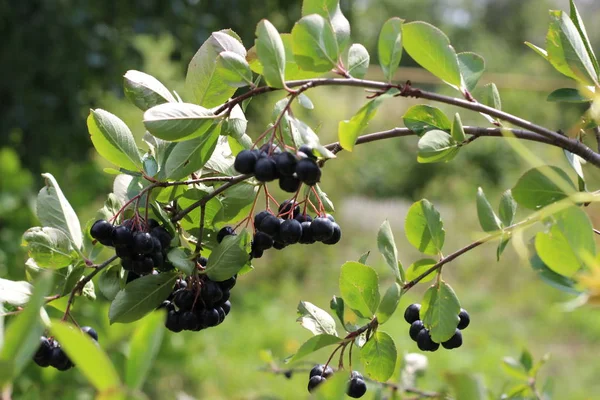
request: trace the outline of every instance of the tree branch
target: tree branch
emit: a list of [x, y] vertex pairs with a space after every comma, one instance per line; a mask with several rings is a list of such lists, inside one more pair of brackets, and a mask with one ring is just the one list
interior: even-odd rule
[[[570, 138], [521, 118], [485, 105], [458, 98], [443, 95], [411, 87], [409, 84], [403, 85], [351, 78], [320, 78], [316, 79], [300, 80], [285, 82], [288, 88], [303, 86], [309, 88], [323, 86], [341, 86], [358, 87], [375, 90], [382, 93], [392, 89], [400, 90], [399, 96], [421, 98], [458, 107], [485, 114], [510, 123], [546, 138], [553, 144], [578, 155], [595, 166], [600, 167], [600, 155], [579, 141]], [[223, 104], [216, 112], [218, 114], [230, 109], [244, 100], [258, 95], [282, 89], [266, 87], [260, 87], [251, 90]]]

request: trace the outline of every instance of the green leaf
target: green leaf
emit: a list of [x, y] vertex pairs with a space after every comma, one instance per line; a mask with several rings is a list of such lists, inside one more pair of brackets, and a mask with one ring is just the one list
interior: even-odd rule
[[216, 117], [213, 112], [203, 107], [194, 104], [186, 103], [165, 103], [151, 108], [144, 113], [144, 124], [147, 130], [153, 135], [161, 139], [168, 141], [179, 141], [193, 139], [199, 137], [209, 130]]
[[62, 321], [54, 320], [51, 326], [51, 332], [56, 338], [67, 355], [91, 384], [100, 392], [117, 389], [121, 384], [118, 374], [108, 356], [97, 343], [88, 335], [73, 325], [67, 323]]
[[[576, 191], [574, 184], [563, 170], [557, 167], [549, 166], [544, 166], [531, 169], [521, 176], [512, 190], [512, 195], [518, 204], [528, 209], [536, 210], [563, 199]], [[556, 176], [560, 181], [556, 184], [550, 177]], [[562, 189], [568, 189], [567, 191]]]
[[522, 364], [518, 361], [512, 357], [504, 357], [502, 361], [502, 366], [505, 372], [515, 378], [521, 380], [526, 380], [529, 378], [527, 373], [524, 369]]
[[532, 368], [533, 366], [533, 359], [531, 354], [528, 350], [524, 349], [521, 354], [519, 362], [528, 373]]
[[395, 344], [392, 338], [387, 333], [378, 330], [367, 342], [360, 350], [360, 357], [368, 377], [377, 381], [384, 382], [391, 378], [394, 372], [397, 360], [397, 352]]
[[503, 226], [501, 221], [495, 213], [491, 205], [487, 199], [481, 187], [479, 187], [476, 196], [477, 212], [480, 225], [485, 232], [491, 232], [501, 230]]
[[451, 338], [454, 334], [460, 320], [458, 316], [460, 312], [460, 303], [455, 293], [451, 287], [443, 281], [429, 288], [424, 295], [420, 313], [424, 324], [429, 330], [433, 341], [437, 343], [441, 343]]
[[366, 318], [371, 318], [379, 306], [380, 298], [377, 274], [373, 268], [356, 262], [349, 261], [342, 265], [339, 279], [340, 291], [342, 297], [346, 305], [357, 312], [359, 316]]
[[[406, 272], [406, 278], [409, 282], [417, 278], [427, 271], [437, 263], [437, 261], [433, 259], [425, 258], [427, 259], [421, 259], [416, 261], [410, 265]], [[423, 278], [420, 282], [424, 283], [430, 281], [435, 277], [435, 273], [430, 273], [427, 277]]]
[[228, 100], [235, 92], [236, 88], [228, 85], [219, 72], [216, 61], [219, 54], [226, 51], [230, 51], [246, 58], [246, 51], [238, 35], [234, 32], [230, 30], [222, 30], [217, 32], [213, 32], [209, 38], [204, 42], [192, 59], [189, 65], [186, 78], [186, 87], [189, 92], [193, 93], [198, 104], [204, 107], [209, 108], [217, 106]]
[[396, 16], [387, 20], [382, 27], [378, 40], [378, 50], [379, 62], [387, 82], [391, 82], [396, 71], [400, 63], [402, 56], [402, 25], [404, 21]]
[[93, 144], [97, 152], [108, 161], [122, 168], [133, 171], [139, 171], [142, 167], [142, 161], [132, 133], [126, 124], [116, 116], [102, 109], [90, 110], [87, 122], [88, 130]]
[[299, 316], [297, 320], [302, 326], [310, 331], [315, 335], [326, 334], [337, 336], [335, 319], [331, 315], [322, 309], [309, 302], [301, 301], [298, 305], [297, 311]]
[[593, 63], [586, 49], [586, 47], [574, 23], [565, 12], [556, 10], [550, 10], [550, 24], [546, 39], [546, 47], [548, 54], [548, 59], [553, 66], [560, 72], [565, 75], [574, 79], [587, 86], [593, 86], [598, 84], [598, 76]]
[[325, 72], [333, 68], [337, 63], [339, 54], [339, 50], [334, 31], [329, 21], [317, 14], [313, 14], [302, 17], [295, 25], [292, 30], [292, 39], [293, 51], [296, 62], [300, 68], [308, 71]]
[[513, 224], [517, 209], [517, 204], [513, 197], [510, 189], [503, 193], [500, 201], [499, 210], [499, 217], [505, 227], [511, 226]]
[[548, 54], [546, 50], [535, 45], [531, 43], [526, 41], [525, 44], [526, 45], [533, 50], [539, 55], [543, 57], [544, 59], [548, 60]]
[[238, 140], [245, 136], [248, 122], [242, 109], [238, 103], [233, 108], [228, 118], [224, 121], [222, 130], [221, 134], [224, 135], [230, 136]]
[[141, 277], [127, 284], [124, 289], [120, 291], [112, 302], [109, 311], [109, 319], [111, 324], [116, 322], [127, 323], [135, 321], [157, 308], [168, 296], [171, 292], [178, 276], [174, 273], [163, 273], [156, 275], [149, 275]]
[[258, 190], [257, 186], [245, 183], [241, 183], [227, 190], [225, 196], [221, 201], [223, 209], [223, 213], [216, 218], [214, 222], [221, 222], [230, 224], [234, 224], [242, 220], [251, 212], [252, 204]]
[[452, 124], [451, 135], [454, 140], [459, 143], [463, 142], [467, 139], [466, 138], [463, 126], [460, 115], [456, 113]]
[[79, 220], [75, 212], [63, 193], [54, 177], [50, 173], [41, 174], [45, 181], [46, 186], [40, 190], [37, 197], [36, 208], [36, 214], [41, 223], [45, 226], [56, 228], [66, 233], [73, 244], [78, 249], [82, 248], [83, 239]]
[[594, 53], [585, 27], [574, 1], [570, 0], [570, 17], [574, 24], [579, 34], [587, 52], [591, 60], [595, 70], [596, 76], [600, 75], [600, 68], [596, 57]]
[[480, 55], [470, 52], [464, 52], [457, 55], [458, 59], [460, 72], [462, 77], [464, 89], [468, 90], [470, 92], [474, 90], [478, 82], [485, 70], [485, 61]]
[[98, 280], [98, 287], [100, 291], [104, 297], [111, 301], [114, 300], [118, 293], [121, 289], [120, 282], [121, 284], [121, 266], [112, 266], [103, 273]]
[[432, 106], [422, 104], [413, 106], [407, 110], [403, 118], [405, 126], [421, 137], [425, 132], [436, 129], [445, 131], [449, 131], [452, 129], [451, 122], [441, 110]]
[[586, 213], [579, 208], [573, 206], [553, 215], [554, 222], [548, 232], [539, 232], [535, 239], [535, 248], [542, 261], [553, 271], [564, 276], [571, 277], [582, 268], [591, 263], [596, 254], [596, 245], [592, 225]]
[[25, 305], [28, 301], [32, 293], [32, 285], [25, 281], [14, 281], [0, 278], [0, 304], [7, 303], [16, 306], [21, 306]]
[[341, 121], [338, 126], [338, 136], [341, 147], [348, 151], [352, 151], [358, 137], [366, 128], [375, 115], [378, 107], [380, 106], [383, 101], [394, 96], [398, 91], [395, 88], [379, 96], [363, 105], [359, 111], [349, 120]]
[[134, 390], [141, 389], [146, 378], [160, 349], [165, 330], [164, 322], [166, 317], [163, 312], [153, 312], [144, 318], [138, 323], [130, 341], [130, 347], [126, 365], [125, 378], [125, 382], [128, 387]]
[[421, 163], [428, 163], [447, 162], [453, 159], [457, 155], [460, 148], [458, 144], [451, 135], [444, 131], [438, 130], [432, 130], [425, 133], [418, 141], [418, 154], [417, 161]]
[[178, 269], [186, 274], [186, 275], [191, 276], [196, 267], [194, 262], [191, 259], [191, 252], [188, 248], [176, 247], [170, 250], [167, 255], [168, 260]]
[[237, 88], [247, 86], [253, 84], [253, 79], [252, 72], [249, 65], [244, 56], [232, 51], [224, 51], [217, 56], [216, 63], [220, 77], [222, 78], [224, 82], [233, 87]]
[[124, 76], [124, 91], [125, 95], [135, 106], [144, 111], [154, 106], [167, 102], [175, 102], [177, 101], [165, 86], [156, 78], [148, 74], [134, 70], [128, 70]]
[[341, 298], [334, 295], [331, 300], [330, 303], [330, 309], [333, 310], [341, 323], [343, 327], [344, 325], [344, 311], [345, 307], [344, 300]]
[[245, 265], [249, 263], [249, 258], [251, 238], [248, 232], [245, 230], [236, 235], [232, 235], [225, 237], [221, 243], [213, 250], [209, 257], [207, 267], [205, 271], [209, 278], [214, 281], [223, 281], [233, 276], [241, 270]]
[[445, 233], [440, 215], [433, 205], [426, 198], [413, 204], [410, 208], [407, 214], [405, 224], [405, 230], [408, 241], [416, 248], [423, 253], [433, 255], [440, 253], [443, 247], [445, 237]]
[[567, 150], [563, 149], [563, 153], [570, 165], [576, 173], [578, 177], [578, 183], [579, 191], [583, 192], [587, 191], [585, 178], [582, 166], [582, 160], [579, 156], [572, 153]]
[[303, 107], [309, 110], [313, 110], [314, 109], [314, 105], [310, 99], [306, 94], [302, 93], [299, 93], [301, 94], [297, 97], [298, 103], [299, 104]]
[[7, 382], [13, 377], [17, 377], [22, 370], [31, 360], [38, 347], [40, 338], [44, 328], [40, 320], [40, 310], [45, 301], [45, 297], [49, 294], [53, 284], [52, 275], [44, 271], [36, 280], [33, 286], [33, 291], [23, 311], [13, 318], [4, 333], [4, 344], [0, 351], [0, 369], [2, 364], [9, 365], [10, 374], [0, 374], [0, 386]]
[[285, 362], [290, 363], [295, 362], [308, 355], [316, 351], [325, 347], [340, 343], [341, 339], [339, 337], [327, 334], [321, 334], [312, 337], [300, 346], [297, 352], [290, 358]]
[[338, 0], [303, 0], [302, 5], [302, 16], [305, 16], [313, 14], [319, 14], [330, 22], [334, 31], [340, 52], [344, 50], [350, 41], [350, 26], [349, 22], [342, 12]]
[[457, 55], [448, 38], [442, 31], [432, 25], [425, 22], [417, 21], [402, 24], [403, 44], [406, 51], [414, 60], [424, 68], [448, 84], [457, 88], [461, 87], [462, 82], [458, 59]]
[[592, 101], [592, 99], [588, 98], [581, 93], [578, 89], [572, 88], [562, 88], [554, 91], [547, 96], [547, 101], [552, 102], [578, 103], [586, 103]]
[[580, 290], [576, 289], [577, 282], [575, 280], [568, 278], [553, 271], [543, 262], [535, 250], [534, 248], [529, 261], [532, 268], [540, 277], [547, 284], [557, 289], [567, 293], [577, 295], [581, 294]]
[[506, 235], [503, 235], [502, 239], [497, 248], [496, 254], [497, 260], [498, 261], [500, 261], [501, 254], [503, 253], [510, 240], [510, 236]]
[[368, 71], [369, 66], [370, 62], [370, 57], [368, 52], [366, 48], [361, 44], [354, 43], [350, 47], [348, 53], [347, 67], [347, 71], [352, 77], [356, 78], [361, 79], [365, 76]]
[[28, 256], [35, 260], [37, 265], [44, 268], [60, 268], [65, 267], [78, 258], [78, 254], [73, 250], [69, 237], [61, 230], [55, 228], [43, 227], [34, 227], [29, 229], [24, 233], [23, 238], [22, 246], [27, 246]]
[[397, 280], [402, 281], [399, 261], [398, 258], [398, 253], [391, 227], [388, 220], [385, 220], [379, 229], [377, 239], [378, 249], [388, 264]]
[[502, 109], [502, 105], [500, 95], [498, 89], [494, 83], [489, 83], [482, 88], [477, 91], [476, 96], [481, 103], [487, 106], [500, 110]]
[[221, 124], [211, 126], [202, 136], [192, 139], [179, 142], [174, 147], [165, 163], [165, 177], [169, 179], [176, 180], [184, 178], [190, 174], [201, 169], [211, 157], [216, 147], [221, 130]]
[[485, 400], [489, 398], [486, 391], [484, 384], [480, 376], [466, 373], [446, 373], [446, 379], [452, 388], [452, 393], [453, 391], [456, 400]]
[[143, 156], [143, 170], [146, 175], [150, 177], [154, 177], [157, 175], [159, 166], [158, 165], [157, 161], [155, 159], [151, 154], [148, 153]]
[[363, 253], [359, 258], [358, 262], [362, 264], [366, 264], [369, 256], [370, 255], [370, 251], [366, 251], [368, 252]]
[[383, 324], [393, 315], [396, 310], [397, 306], [402, 295], [402, 291], [400, 285], [395, 281], [386, 291], [382, 299], [377, 311], [376, 316], [379, 324]]
[[[316, 134], [307, 124], [300, 120], [291, 116], [289, 119], [292, 125], [292, 128], [297, 130], [297, 133], [302, 140], [302, 144], [306, 144], [314, 149], [323, 157], [328, 159], [337, 157], [333, 153], [320, 143], [319, 137]], [[300, 145], [300, 142], [295, 144]]]
[[265, 19], [258, 23], [256, 31], [256, 38], [255, 43], [257, 56], [263, 67], [263, 75], [268, 85], [277, 88], [281, 88], [285, 86], [285, 75], [286, 57], [284, 45], [279, 33], [272, 23]]

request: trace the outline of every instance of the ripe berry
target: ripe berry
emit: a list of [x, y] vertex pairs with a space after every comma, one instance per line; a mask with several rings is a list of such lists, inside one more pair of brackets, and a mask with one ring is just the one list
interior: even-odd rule
[[273, 245], [273, 241], [272, 237], [267, 234], [263, 232], [257, 232], [254, 236], [253, 242], [253, 246], [258, 249], [263, 251], [266, 250], [270, 249]]
[[173, 311], [169, 311], [167, 315], [167, 319], [165, 325], [168, 329], [174, 332], [181, 332], [183, 328], [180, 319], [180, 315], [178, 311], [172, 310]]
[[91, 327], [87, 326], [85, 326], [81, 328], [81, 331], [87, 334], [91, 337], [96, 341], [98, 341], [98, 335], [96, 331]]
[[219, 302], [223, 295], [222, 291], [220, 287], [216, 282], [210, 280], [204, 281], [201, 291], [201, 297], [203, 301], [207, 306], [211, 306]]
[[51, 360], [51, 365], [60, 371], [64, 371], [69, 369], [73, 367], [73, 364], [61, 347], [55, 346], [52, 351]]
[[220, 287], [221, 285], [222, 290], [228, 290], [232, 289], [235, 285], [237, 280], [236, 276], [234, 276], [226, 280], [219, 282]]
[[439, 343], [435, 343], [431, 338], [430, 333], [428, 329], [422, 329], [417, 336], [417, 344], [419, 349], [423, 351], [429, 351], [434, 352], [440, 347]]
[[112, 224], [105, 220], [97, 220], [92, 226], [90, 230], [90, 235], [104, 245], [112, 245], [112, 235], [114, 228]]
[[218, 324], [222, 323], [224, 320], [226, 316], [226, 314], [223, 308], [221, 307], [216, 307], [215, 310], [217, 310], [219, 316], [219, 320]]
[[420, 319], [419, 313], [421, 308], [421, 305], [417, 303], [408, 306], [404, 314], [404, 319], [410, 324]]
[[300, 146], [299, 151], [300, 152], [307, 156], [309, 158], [316, 160], [317, 157], [314, 155], [312, 147], [308, 145], [305, 144]]
[[314, 240], [311, 228], [311, 222], [303, 222], [301, 223], [302, 229], [302, 235], [300, 241], [300, 243], [305, 244], [310, 244], [315, 243], [315, 238]]
[[252, 259], [257, 259], [262, 257], [263, 255], [263, 250], [261, 250], [253, 246], [251, 250], [250, 257]]
[[220, 243], [221, 243], [223, 239], [227, 236], [232, 235], [236, 235], [235, 231], [234, 230], [231, 226], [226, 226], [220, 230], [217, 235], [217, 242]]
[[234, 166], [235, 170], [242, 174], [253, 174], [254, 172], [256, 163], [258, 159], [258, 153], [251, 150], [242, 150], [236, 157], [234, 162]]
[[470, 323], [470, 317], [466, 310], [462, 308], [459, 314], [460, 321], [457, 327], [458, 329], [462, 330], [468, 327]]
[[200, 322], [203, 327], [211, 327], [215, 326], [219, 324], [220, 320], [219, 312], [215, 309], [211, 309], [206, 309], [201, 311], [198, 315]]
[[364, 380], [364, 378], [362, 374], [358, 371], [352, 371], [351, 374], [351, 379], [353, 378], [357, 378], [363, 380]]
[[322, 241], [330, 239], [333, 235], [334, 230], [333, 223], [326, 218], [318, 217], [312, 221], [311, 226], [311, 230], [313, 238], [317, 241]]
[[285, 176], [291, 176], [294, 174], [297, 161], [295, 156], [289, 152], [285, 151], [276, 155], [275, 158], [277, 169], [280, 175]]
[[281, 153], [281, 149], [275, 144], [274, 143], [270, 144], [269, 143], [265, 143], [260, 147], [259, 151], [263, 154], [267, 156], [271, 155], [275, 155]]
[[208, 259], [205, 257], [202, 256], [198, 258], [198, 262], [201, 266], [206, 267], [208, 262]]
[[186, 311], [181, 314], [180, 319], [181, 325], [184, 331], [185, 330], [199, 330], [200, 326], [200, 323], [198, 317], [193, 312], [189, 311]]
[[418, 335], [421, 330], [425, 329], [423, 322], [421, 320], [417, 320], [411, 324], [409, 331], [409, 334], [412, 340], [417, 341], [417, 339]]
[[40, 345], [37, 350], [34, 356], [34, 362], [38, 365], [42, 367], [48, 367], [51, 363], [51, 359], [53, 348], [52, 342], [43, 335], [40, 339]]
[[456, 329], [455, 333], [454, 334], [451, 338], [446, 341], [442, 343], [442, 346], [447, 349], [453, 349], [457, 348], [461, 346], [463, 342], [462, 333], [459, 329]]
[[309, 379], [308, 387], [308, 391], [310, 392], [314, 391], [315, 388], [326, 381], [326, 378], [322, 377], [317, 375], [318, 376], [314, 376]]
[[154, 236], [151, 235], [151, 232], [150, 234], [152, 239], [153, 247], [153, 252], [158, 253], [162, 252], [163, 248], [161, 243], [159, 239]]
[[[300, 207], [296, 201], [285, 200], [285, 201], [281, 203], [278, 209], [278, 215], [285, 219], [294, 218], [300, 214]], [[293, 207], [293, 212], [292, 210]]]
[[323, 377], [328, 378], [332, 377], [334, 372], [332, 368], [328, 365], [326, 369], [324, 364], [316, 364], [311, 370], [309, 374], [309, 377], [320, 376], [322, 375]]
[[160, 268], [163, 266], [164, 262], [164, 257], [162, 252], [154, 252], [151, 256], [151, 258], [153, 262], [155, 268]]
[[112, 235], [112, 242], [115, 247], [128, 247], [132, 245], [133, 241], [133, 236], [130, 229], [126, 226], [122, 225], [114, 228]]
[[292, 370], [288, 370], [284, 372], [284, 376], [288, 379], [291, 379], [293, 374], [293, 371]]
[[295, 216], [294, 219], [301, 223], [306, 222], [312, 222], [312, 218], [310, 215], [304, 214], [299, 214]]
[[341, 238], [341, 229], [337, 223], [334, 222], [332, 223], [333, 227], [333, 232], [332, 236], [328, 239], [327, 240], [323, 240], [322, 243], [329, 245], [333, 245], [339, 242]]
[[353, 398], [359, 398], [363, 396], [366, 392], [367, 388], [366, 384], [363, 379], [359, 378], [355, 377], [357, 378], [351, 378], [348, 385], [347, 392], [348, 396], [349, 396]]
[[228, 315], [230, 311], [231, 307], [231, 304], [229, 300], [227, 301], [221, 305], [221, 307], [226, 315]]
[[268, 235], [272, 236], [276, 234], [280, 231], [280, 226], [281, 222], [280, 219], [271, 214], [269, 214], [263, 218], [258, 228], [262, 232], [266, 233]]
[[[219, 287], [220, 287], [222, 292], [222, 296], [220, 300], [218, 301], [217, 305], [221, 306], [224, 303], [229, 300], [230, 296], [230, 290], [228, 290], [222, 289], [222, 288], [219, 284]], [[218, 284], [220, 283], [216, 283]]]
[[280, 236], [284, 244], [294, 244], [299, 242], [302, 235], [302, 227], [301, 223], [294, 219], [287, 219], [289, 220], [284, 220], [280, 227]]
[[144, 232], [136, 232], [133, 236], [133, 244], [132, 248], [135, 253], [144, 254], [148, 254], [152, 252], [154, 248], [152, 236], [148, 233]]
[[314, 185], [320, 181], [321, 175], [321, 170], [313, 159], [305, 158], [306, 159], [299, 160], [296, 166], [296, 174], [299, 180], [306, 184], [310, 186]]
[[132, 251], [131, 247], [119, 247], [115, 248], [115, 253], [118, 257], [122, 259], [127, 258], [132, 258], [134, 254]]
[[258, 181], [263, 182], [269, 182], [275, 180], [277, 177], [277, 170], [275, 161], [271, 158], [261, 158], [256, 162], [255, 169], [255, 176]]
[[150, 232], [150, 234], [154, 237], [158, 239], [161, 245], [161, 248], [167, 250], [170, 246], [170, 242], [171, 244], [172, 237], [167, 230], [162, 227], [159, 227], [161, 226], [153, 228]]
[[279, 178], [279, 185], [280, 189], [284, 191], [289, 193], [293, 193], [297, 192], [301, 184], [301, 182], [298, 178], [291, 176], [283, 176]]
[[152, 273], [153, 267], [154, 269], [154, 264], [153, 259], [149, 256], [143, 256], [145, 257], [133, 261], [133, 272], [134, 272], [140, 275], [146, 275]]
[[149, 231], [157, 227], [159, 227], [159, 223], [157, 220], [150, 218], [146, 221], [147, 226]]
[[279, 241], [274, 241], [273, 246], [274, 249], [279, 250], [281, 250], [288, 246], [284, 243]]
[[335, 222], [335, 221], [334, 217], [330, 214], [326, 214], [326, 218], [330, 220], [331, 222]]
[[179, 289], [175, 293], [173, 301], [178, 308], [182, 310], [191, 310], [195, 297], [191, 291], [183, 289]]
[[264, 210], [255, 215], [254, 220], [254, 226], [257, 230], [264, 218], [272, 214], [268, 211]]

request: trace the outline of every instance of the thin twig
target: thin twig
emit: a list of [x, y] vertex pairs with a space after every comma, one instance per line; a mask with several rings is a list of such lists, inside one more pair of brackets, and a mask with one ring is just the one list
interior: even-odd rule
[[595, 135], [596, 141], [597, 139], [598, 152], [600, 152], [600, 126], [595, 126], [593, 130]]

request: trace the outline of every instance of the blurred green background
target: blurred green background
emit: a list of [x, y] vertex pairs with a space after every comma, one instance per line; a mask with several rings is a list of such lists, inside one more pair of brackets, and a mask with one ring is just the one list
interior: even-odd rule
[[[84, 121], [90, 108], [103, 107], [126, 121], [139, 139], [143, 133], [141, 112], [127, 102], [122, 93], [122, 75], [131, 68], [152, 74], [182, 95], [187, 62], [212, 31], [231, 27], [252, 47], [256, 22], [267, 17], [282, 32], [288, 32], [300, 15], [301, 1], [271, 0], [256, 2], [245, 0], [145, 0], [92, 2], [83, 0], [11, 0], [0, 3], [0, 99], [0, 278], [23, 279], [25, 255], [19, 246], [22, 231], [37, 224], [31, 208], [41, 183], [40, 172], [52, 172], [83, 221], [93, 217], [112, 187], [111, 177], [101, 171], [106, 165], [94, 154]], [[420, 257], [403, 236], [403, 220], [410, 203], [425, 196], [436, 204], [445, 222], [448, 252], [468, 244], [480, 231], [474, 206], [477, 187], [482, 185], [493, 205], [530, 165], [519, 159], [505, 142], [494, 138], [477, 140], [448, 165], [419, 165], [415, 160], [416, 139], [408, 137], [360, 146], [352, 153], [343, 152], [325, 167], [322, 186], [336, 206], [336, 216], [344, 232], [341, 244], [331, 247], [320, 245], [291, 247], [279, 252], [270, 252], [255, 263], [256, 271], [242, 277], [232, 294], [233, 309], [225, 324], [203, 332], [168, 333], [143, 391], [152, 399], [306, 399], [307, 374], [296, 374], [290, 379], [260, 371], [269, 350], [277, 361], [291, 354], [311, 335], [294, 321], [297, 302], [306, 299], [325, 309], [336, 290], [339, 265], [372, 250], [369, 262], [379, 270], [382, 283], [392, 279], [376, 249], [376, 231], [386, 217], [391, 222], [405, 267]], [[501, 367], [502, 356], [518, 356], [523, 347], [529, 348], [537, 359], [547, 352], [553, 355], [542, 376], [553, 377], [556, 399], [600, 399], [600, 362], [600, 313], [589, 306], [565, 313], [561, 304], [573, 298], [544, 284], [510, 245], [500, 263], [495, 261], [495, 246], [489, 245], [472, 252], [445, 267], [444, 277], [453, 287], [473, 320], [460, 351], [429, 353], [429, 369], [418, 386], [435, 391], [444, 387], [444, 374], [450, 371], [481, 373], [495, 398], [514, 381]], [[524, 39], [543, 46], [550, 7], [568, 8], [568, 1], [476, 0], [342, 0], [342, 9], [351, 21], [353, 41], [366, 45], [374, 65], [367, 78], [380, 78], [376, 62], [376, 41], [382, 23], [391, 16], [431, 22], [448, 34], [457, 51], [475, 51], [487, 60], [487, 72], [481, 82], [496, 82], [501, 92], [503, 109], [550, 128], [569, 131], [585, 108], [545, 102], [550, 91], [570, 84], [523, 44]], [[31, 365], [14, 386], [14, 399], [90, 399], [94, 393], [77, 369], [64, 373]], [[324, 143], [335, 141], [338, 121], [349, 118], [364, 102], [365, 93], [357, 89], [320, 88], [307, 93], [316, 105], [314, 112], [299, 112], [318, 131]], [[106, 303], [99, 292], [96, 303], [80, 300], [74, 310], [79, 323], [98, 327], [101, 344], [121, 367], [133, 325], [108, 325]], [[401, 117], [415, 100], [395, 99], [385, 104], [367, 130], [374, 131], [402, 126]], [[275, 94], [252, 101], [248, 114], [250, 135], [254, 137], [265, 129], [274, 103], [283, 95]], [[421, 70], [405, 55], [396, 79], [454, 95]], [[600, 44], [600, 6], [596, 1], [577, 1], [593, 44]], [[384, 327], [394, 338], [401, 354], [418, 350], [408, 336], [408, 327], [399, 313]], [[561, 151], [528, 144], [531, 151], [553, 165], [565, 166]], [[428, 285], [420, 285], [401, 300], [400, 310], [418, 300]], [[464, 124], [485, 125], [483, 117], [464, 112]], [[589, 188], [597, 190], [600, 172], [587, 169]], [[600, 227], [599, 207], [587, 209]], [[324, 362], [328, 354], [320, 353], [310, 360]], [[449, 107], [440, 107], [450, 115], [457, 111]]]

